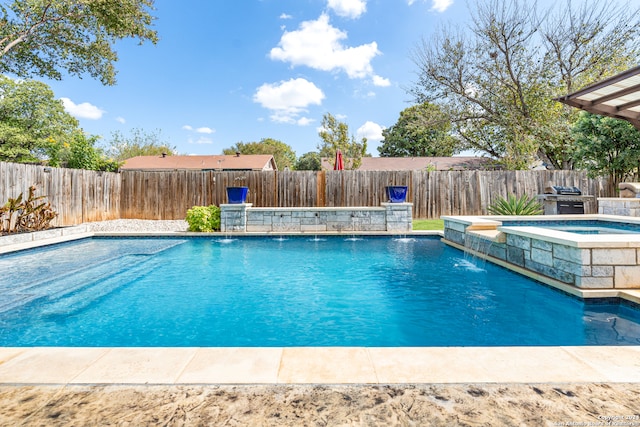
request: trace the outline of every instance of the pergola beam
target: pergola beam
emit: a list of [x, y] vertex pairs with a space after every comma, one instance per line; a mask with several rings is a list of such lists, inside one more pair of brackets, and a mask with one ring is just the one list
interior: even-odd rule
[[571, 94], [554, 99], [563, 103], [592, 113], [629, 121], [640, 130], [640, 109], [636, 108], [640, 105], [640, 66], [639, 66], [589, 86]]
[[640, 84], [633, 86], [627, 88], [602, 97], [596, 99], [590, 102], [593, 105], [595, 105], [610, 101], [620, 97], [624, 96], [640, 91]]

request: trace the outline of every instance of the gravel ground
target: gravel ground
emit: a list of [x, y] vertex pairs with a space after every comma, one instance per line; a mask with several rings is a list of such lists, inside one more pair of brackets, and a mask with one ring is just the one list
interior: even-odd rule
[[0, 425], [5, 426], [293, 426], [596, 426], [640, 426], [640, 390], [637, 384], [483, 384], [432, 385], [424, 384], [400, 386], [338, 386], [292, 385], [268, 386], [263, 385], [231, 386], [125, 386], [0, 386]]
[[187, 231], [188, 225], [186, 221], [182, 220], [148, 220], [126, 219], [119, 219], [99, 222], [87, 223], [90, 230], [96, 232], [168, 232], [172, 231], [181, 232]]

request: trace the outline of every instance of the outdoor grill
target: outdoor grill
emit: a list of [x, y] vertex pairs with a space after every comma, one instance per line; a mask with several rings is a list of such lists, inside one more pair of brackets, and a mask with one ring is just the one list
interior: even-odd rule
[[574, 186], [575, 187], [561, 186], [551, 186], [551, 194], [562, 195], [582, 195], [582, 193], [580, 189]]
[[580, 214], [585, 214], [585, 208], [584, 203], [588, 201], [593, 200], [594, 196], [582, 195], [582, 192], [578, 187], [570, 186], [548, 185], [545, 188], [545, 194], [537, 196], [543, 207], [545, 215]]

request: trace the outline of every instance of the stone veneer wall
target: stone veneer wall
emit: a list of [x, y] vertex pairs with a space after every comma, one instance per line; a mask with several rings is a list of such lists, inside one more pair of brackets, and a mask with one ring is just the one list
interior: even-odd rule
[[582, 248], [511, 233], [507, 230], [502, 230], [506, 235], [506, 241], [502, 243], [491, 240], [486, 237], [466, 231], [466, 224], [445, 220], [444, 238], [473, 251], [493, 257], [514, 265], [562, 282], [586, 289], [635, 288], [640, 287], [640, 248], [622, 247], [623, 248], [605, 247]]
[[640, 217], [640, 198], [598, 198], [598, 214], [630, 216], [635, 217]]
[[65, 227], [53, 228], [47, 230], [32, 232], [9, 234], [0, 236], [0, 248], [6, 245], [10, 245], [26, 243], [35, 241], [55, 238], [69, 236], [89, 232], [90, 230], [87, 224]]
[[368, 232], [389, 232], [406, 233], [412, 231], [412, 203], [382, 203], [380, 207], [361, 207], [285, 208], [252, 208], [250, 204], [221, 204], [221, 232], [227, 232]]

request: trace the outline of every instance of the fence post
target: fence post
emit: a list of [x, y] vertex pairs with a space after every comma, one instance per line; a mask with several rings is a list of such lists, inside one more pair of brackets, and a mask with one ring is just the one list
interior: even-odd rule
[[326, 172], [322, 170], [317, 172], [316, 176], [317, 194], [316, 207], [326, 207]]

